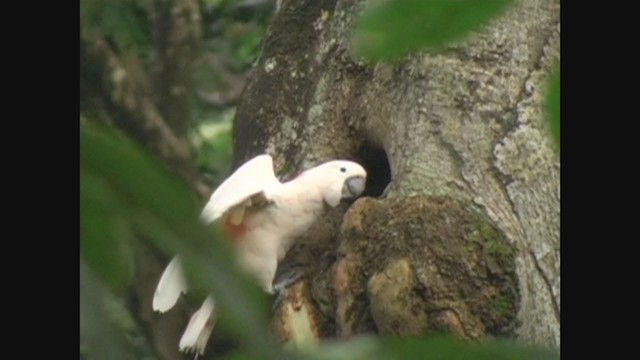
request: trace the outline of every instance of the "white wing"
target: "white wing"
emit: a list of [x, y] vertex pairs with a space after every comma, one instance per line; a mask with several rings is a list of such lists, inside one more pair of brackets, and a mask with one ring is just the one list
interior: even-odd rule
[[187, 283], [184, 275], [180, 258], [176, 255], [168, 265], [163, 274], [156, 288], [152, 302], [152, 306], [154, 311], [166, 312], [174, 306], [181, 294], [187, 292]]
[[[242, 220], [244, 206], [236, 206], [242, 204], [251, 205], [251, 197], [257, 194], [264, 193], [269, 187], [280, 184], [273, 171], [273, 161], [270, 155], [263, 154], [255, 157], [241, 166], [216, 189], [205, 206], [200, 216], [201, 220], [207, 224], [212, 222], [234, 207], [237, 214], [233, 214], [231, 221], [238, 222]], [[181, 294], [186, 292], [188, 288], [180, 259], [176, 256], [169, 264], [162, 275], [155, 292], [152, 306], [155, 311], [166, 312], [174, 306]], [[193, 350], [198, 353], [202, 354], [213, 328], [212, 316], [215, 306], [213, 298], [209, 295], [198, 312], [193, 315], [180, 342], [180, 350], [185, 351]]]
[[208, 224], [212, 222], [218, 218], [228, 210], [234, 206], [240, 204], [248, 199], [253, 195], [262, 192], [267, 188], [275, 184], [280, 184], [274, 173], [273, 166], [272, 156], [264, 154], [255, 157], [244, 164], [240, 167], [216, 189], [203, 209], [201, 216], [201, 220]]
[[193, 314], [185, 331], [179, 342], [179, 350], [185, 352], [194, 352], [201, 355], [203, 354], [212, 331], [214, 324], [212, 316], [215, 309], [215, 303], [212, 297], [208, 296], [205, 300], [200, 309]]

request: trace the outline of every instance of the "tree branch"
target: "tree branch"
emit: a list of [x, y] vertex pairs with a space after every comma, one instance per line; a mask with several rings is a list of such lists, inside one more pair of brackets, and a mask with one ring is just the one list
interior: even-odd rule
[[89, 33], [86, 29], [81, 31], [80, 46], [80, 85], [81, 89], [80, 108], [82, 112], [99, 121], [103, 121], [114, 125], [133, 137], [159, 157], [199, 192], [204, 197], [208, 192], [208, 187], [204, 185], [191, 159], [190, 150], [186, 140], [176, 136], [156, 106], [148, 90], [148, 82], [137, 58], [130, 56], [120, 60], [104, 39]]
[[202, 34], [199, 7], [197, 0], [156, 0], [153, 4], [151, 16], [151, 21], [155, 54], [151, 73], [152, 91], [154, 102], [168, 125], [178, 139], [185, 139], [191, 126], [190, 120], [191, 108], [191, 95], [189, 91], [192, 87], [192, 71], [194, 62], [201, 48]]

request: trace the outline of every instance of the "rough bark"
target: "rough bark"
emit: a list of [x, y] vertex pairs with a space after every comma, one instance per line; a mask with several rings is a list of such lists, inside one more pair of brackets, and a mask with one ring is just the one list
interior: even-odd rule
[[338, 260], [334, 266], [333, 281], [336, 299], [336, 319], [339, 335], [348, 336], [372, 330], [370, 323], [374, 323], [378, 333], [385, 334], [406, 335], [428, 332], [448, 332], [470, 339], [478, 339], [486, 335], [508, 335], [512, 332], [519, 296], [512, 249], [499, 231], [472, 206], [446, 196], [436, 197], [415, 196], [382, 201], [366, 198], [354, 204], [345, 217], [342, 228]]
[[291, 287], [291, 291], [311, 291], [290, 296], [299, 303], [300, 295], [320, 337], [346, 336], [364, 332], [411, 334], [444, 329], [471, 339], [493, 335], [515, 335], [523, 341], [555, 348], [560, 347], [560, 216], [559, 157], [551, 147], [542, 110], [545, 82], [554, 63], [559, 62], [560, 34], [559, 2], [551, 0], [522, 0], [480, 31], [438, 53], [422, 53], [408, 56], [397, 65], [367, 65], [352, 58], [348, 49], [355, 18], [364, 5], [363, 1], [284, 1], [269, 29], [236, 115], [234, 131], [234, 163], [264, 151], [274, 155], [276, 170], [285, 177], [330, 157], [360, 160], [369, 171], [369, 194], [377, 196], [386, 185], [385, 167], [390, 167], [390, 184], [380, 199], [360, 199], [344, 215], [344, 208], [333, 211], [308, 233], [288, 255], [284, 263], [304, 263], [308, 273], [304, 286]]

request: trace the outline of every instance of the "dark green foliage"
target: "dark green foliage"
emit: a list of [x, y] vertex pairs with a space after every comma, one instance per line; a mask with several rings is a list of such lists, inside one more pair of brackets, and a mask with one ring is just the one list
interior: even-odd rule
[[303, 355], [303, 359], [332, 360], [384, 360], [388, 359], [409, 360], [464, 360], [468, 359], [479, 360], [529, 360], [560, 359], [557, 353], [518, 345], [510, 341], [500, 340], [488, 341], [482, 344], [466, 342], [449, 336], [436, 335], [425, 337], [381, 337], [377, 338], [369, 337], [363, 337], [344, 342], [339, 342], [331, 344], [326, 344], [317, 349]]
[[88, 171], [82, 169], [80, 174], [81, 180], [81, 200], [80, 204], [81, 218], [81, 224], [80, 251], [96, 273], [114, 290], [122, 290], [129, 281], [132, 275], [132, 254], [129, 239], [131, 235], [130, 229], [124, 218], [125, 214], [120, 211], [120, 205], [114, 197], [114, 193], [105, 180]]
[[150, 45], [150, 33], [148, 29], [148, 17], [151, 1], [149, 0], [80, 0], [81, 19], [84, 19], [85, 24], [97, 29], [108, 39], [121, 50], [125, 50], [134, 48], [141, 49], [147, 49]]
[[215, 184], [221, 183], [228, 174], [231, 156], [231, 118], [234, 112], [232, 111], [227, 111], [214, 118], [218, 121], [211, 121], [203, 124], [194, 131], [191, 141], [196, 164], [201, 172], [207, 177], [207, 182]]
[[[240, 11], [240, 7], [236, 1], [216, 1], [219, 3], [206, 6], [202, 9], [205, 24], [204, 30], [204, 45], [206, 50], [218, 57], [233, 71], [242, 71], [250, 67], [255, 59], [258, 49], [265, 32], [268, 19], [259, 10], [249, 11], [247, 15]], [[271, 15], [273, 9], [269, 8], [266, 13]]]
[[508, 0], [406, 0], [400, 1], [385, 0], [377, 2], [364, 10], [357, 22], [354, 35], [354, 50], [358, 54], [372, 60], [395, 60], [409, 52], [415, 51], [425, 48], [439, 48], [454, 40], [458, 39], [470, 31], [478, 30], [486, 21], [500, 13], [512, 1]]
[[81, 256], [101, 279], [116, 289], [125, 288], [130, 271], [129, 233], [141, 234], [169, 253], [180, 253], [185, 260], [186, 270], [190, 278], [196, 285], [214, 291], [220, 310], [220, 325], [229, 329], [247, 345], [250, 352], [269, 358], [277, 358], [277, 350], [268, 337], [264, 298], [259, 289], [243, 274], [238, 271], [228, 245], [221, 240], [214, 229], [203, 226], [198, 220], [200, 208], [193, 193], [154, 159], [145, 154], [134, 144], [113, 130], [88, 123], [81, 125]]
[[118, 326], [109, 316], [105, 303], [111, 297], [107, 289], [88, 266], [81, 256], [80, 263], [80, 348], [81, 359], [94, 359], [98, 360], [111, 358], [126, 359], [134, 359], [133, 352], [127, 346], [124, 332]]
[[480, 360], [537, 359], [559, 359], [559, 355], [554, 352], [525, 347], [506, 340], [491, 341], [481, 344], [469, 343], [452, 337], [440, 336], [435, 336], [424, 339], [414, 338], [405, 338], [383, 339], [381, 343], [382, 351], [381, 359], [397, 358], [402, 359], [429, 359], [438, 360], [469, 359]]
[[548, 84], [548, 90], [546, 102], [546, 109], [550, 124], [551, 133], [558, 146], [560, 145], [560, 71], [558, 70], [552, 74]]

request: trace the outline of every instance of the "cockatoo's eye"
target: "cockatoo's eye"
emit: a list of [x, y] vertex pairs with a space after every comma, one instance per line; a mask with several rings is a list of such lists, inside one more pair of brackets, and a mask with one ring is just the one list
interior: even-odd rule
[[345, 167], [341, 167], [340, 170], [340, 172], [345, 173], [346, 173], [346, 168]]

